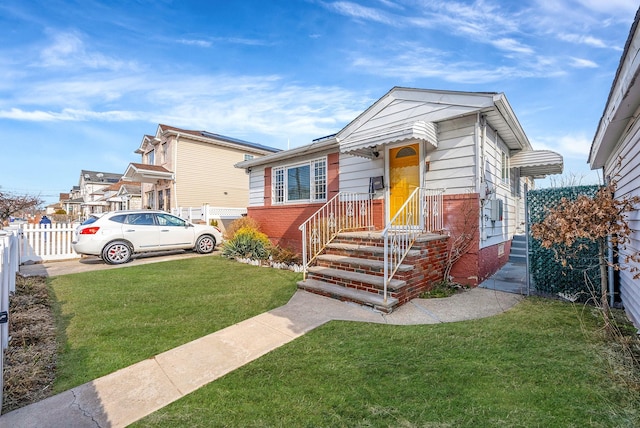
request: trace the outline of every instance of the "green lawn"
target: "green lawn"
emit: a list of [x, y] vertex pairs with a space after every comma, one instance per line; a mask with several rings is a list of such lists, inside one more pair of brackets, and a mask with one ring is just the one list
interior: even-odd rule
[[[494, 427], [640, 427], [640, 401], [637, 383], [622, 384], [619, 371], [610, 366], [611, 350], [592, 311], [581, 306], [530, 297], [502, 315], [473, 321], [435, 325], [401, 326], [343, 322], [331, 322], [229, 374], [138, 422], [135, 426], [244, 427]], [[64, 390], [288, 302], [300, 274], [244, 265], [213, 256], [52, 278], [51, 285], [56, 298], [63, 343], [56, 391]]]
[[215, 256], [210, 256], [54, 277], [50, 281], [58, 326], [60, 351], [58, 358], [58, 372], [55, 385], [55, 392], [63, 391], [137, 362], [287, 303], [294, 292], [301, 275], [290, 271], [263, 268], [246, 265]]
[[396, 326], [342, 322], [329, 323], [214, 382], [140, 421], [135, 426], [248, 427], [640, 427], [640, 404], [637, 393], [625, 388], [609, 376], [610, 367], [603, 357], [605, 347], [594, 319], [589, 315], [580, 320], [578, 311], [572, 305], [530, 297], [505, 314], [475, 321], [423, 326]]

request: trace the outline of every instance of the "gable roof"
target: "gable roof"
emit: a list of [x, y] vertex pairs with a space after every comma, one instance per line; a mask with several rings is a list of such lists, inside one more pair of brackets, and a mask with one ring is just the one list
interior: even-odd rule
[[407, 139], [417, 139], [429, 142], [437, 147], [436, 123], [475, 113], [481, 113], [492, 128], [496, 130], [509, 149], [515, 151], [532, 151], [532, 146], [504, 94], [492, 92], [470, 92], [394, 87], [336, 134], [315, 140], [311, 144], [235, 164], [239, 168], [247, 168], [324, 150], [338, 146], [342, 152], [368, 157], [367, 151], [371, 152], [374, 146]]
[[155, 183], [157, 180], [162, 179], [170, 180], [174, 179], [174, 173], [161, 166], [138, 163], [130, 163], [122, 177], [122, 181], [142, 183]]
[[640, 13], [640, 7], [637, 12], [629, 33], [609, 94], [606, 104], [591, 145], [588, 161], [592, 169], [603, 168], [605, 164], [623, 134], [627, 131], [627, 127], [630, 121], [637, 116], [640, 108], [640, 33], [639, 29]]
[[189, 130], [175, 127], [163, 124], [159, 124], [155, 136], [148, 135], [144, 135], [140, 147], [134, 152], [140, 154], [144, 152], [144, 146], [149, 143], [154, 144], [158, 144], [161, 140], [161, 136], [174, 134], [175, 136], [186, 135], [191, 139], [208, 143], [214, 144], [225, 147], [237, 148], [242, 148], [257, 154], [263, 155], [280, 151], [280, 149], [231, 137], [218, 134], [203, 130]]

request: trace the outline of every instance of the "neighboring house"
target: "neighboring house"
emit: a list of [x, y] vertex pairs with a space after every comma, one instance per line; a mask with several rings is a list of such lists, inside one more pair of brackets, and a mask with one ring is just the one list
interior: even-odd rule
[[108, 211], [135, 209], [141, 209], [141, 184], [136, 182], [130, 182], [120, 181], [100, 190], [102, 196], [100, 200], [106, 202]]
[[[640, 196], [640, 32], [639, 28], [640, 8], [632, 26], [609, 95], [605, 108], [593, 140], [588, 161], [592, 169], [602, 169], [605, 181], [615, 177], [618, 183], [615, 197]], [[619, 288], [622, 302], [628, 315], [637, 328], [640, 328], [640, 282], [633, 279], [633, 274], [629, 270], [630, 265], [622, 253], [617, 262], [626, 269], [610, 273]], [[632, 230], [630, 251], [640, 252], [640, 210], [630, 214], [629, 221]], [[617, 167], [619, 159], [622, 159], [621, 168]]]
[[122, 174], [101, 172], [96, 171], [82, 170], [80, 176], [78, 188], [74, 195], [75, 199], [80, 201], [80, 217], [85, 218], [94, 213], [100, 213], [108, 211], [109, 204], [103, 200], [104, 193], [101, 191], [106, 187], [120, 181]]
[[[532, 187], [534, 178], [563, 172], [563, 160], [559, 154], [548, 151], [534, 151], [504, 94], [431, 90], [395, 87], [335, 135], [318, 139], [309, 145], [242, 162], [235, 166], [250, 172], [250, 186], [248, 215], [256, 219], [274, 243], [300, 251], [303, 246], [299, 226], [338, 194], [371, 195], [370, 208], [362, 204], [363, 196], [354, 196], [361, 217], [365, 211], [372, 211], [371, 227], [379, 231], [389, 225], [390, 219], [408, 209], [401, 206], [409, 199], [420, 198], [415, 213], [401, 214], [407, 219], [404, 230], [419, 229], [427, 232], [446, 233], [470, 211], [471, 218], [466, 222], [477, 235], [471, 249], [451, 273], [456, 279], [467, 284], [477, 285], [492, 274], [507, 261], [513, 234], [524, 233], [524, 192]], [[323, 226], [306, 238], [313, 247]], [[319, 223], [334, 225], [335, 221], [330, 215]], [[393, 230], [401, 228], [395, 219]], [[415, 194], [417, 188], [427, 189]], [[390, 248], [389, 255], [397, 250]]]
[[249, 178], [245, 172], [234, 168], [234, 164], [244, 160], [256, 158], [279, 151], [278, 149], [204, 131], [187, 130], [160, 124], [154, 136], [145, 135], [136, 153], [141, 155], [141, 163], [130, 163], [124, 175], [124, 179], [142, 183], [142, 206], [169, 211], [176, 208], [206, 206], [245, 209], [249, 190]]

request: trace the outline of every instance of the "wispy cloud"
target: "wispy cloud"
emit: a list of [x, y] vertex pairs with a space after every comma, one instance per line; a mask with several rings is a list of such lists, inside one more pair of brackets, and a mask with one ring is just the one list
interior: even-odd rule
[[207, 48], [212, 46], [212, 42], [208, 40], [196, 39], [178, 39], [177, 42], [181, 44], [187, 45], [196, 46]]
[[353, 2], [343, 1], [338, 1], [325, 4], [328, 8], [333, 10], [338, 13], [347, 16], [358, 19], [393, 25], [396, 23], [389, 15], [378, 9], [364, 6], [358, 4]]
[[555, 151], [561, 154], [565, 157], [575, 159], [580, 159], [586, 162], [588, 157], [592, 140], [582, 133], [578, 133], [576, 134], [554, 135], [532, 138], [532, 145], [537, 149], [546, 149]]
[[492, 40], [491, 44], [498, 48], [502, 50], [508, 51], [525, 54], [533, 54], [534, 50], [530, 47], [524, 45], [520, 42], [514, 39], [510, 38], [501, 38], [501, 39]]
[[598, 66], [596, 63], [590, 60], [585, 59], [581, 58], [572, 57], [570, 63], [568, 64], [572, 67], [577, 68], [597, 68]]
[[32, 65], [48, 68], [55, 68], [78, 69], [78, 68], [118, 70], [125, 68], [135, 68], [135, 64], [130, 62], [125, 62], [116, 58], [112, 57], [87, 49], [84, 42], [81, 34], [73, 31], [69, 32], [61, 32], [50, 30], [46, 32], [50, 35], [50, 43], [40, 51], [40, 61]]
[[566, 41], [571, 43], [582, 44], [589, 46], [600, 48], [606, 48], [608, 47], [606, 43], [600, 39], [590, 35], [570, 34], [564, 33], [560, 33], [557, 37], [561, 40]]

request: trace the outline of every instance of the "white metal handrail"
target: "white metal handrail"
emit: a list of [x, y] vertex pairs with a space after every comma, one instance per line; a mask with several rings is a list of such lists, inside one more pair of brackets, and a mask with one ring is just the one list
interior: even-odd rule
[[306, 280], [307, 268], [324, 249], [335, 237], [339, 232], [360, 230], [373, 228], [373, 201], [371, 193], [340, 192], [319, 209], [303, 223], [299, 227], [302, 233], [302, 249], [303, 275]]
[[443, 227], [442, 204], [444, 189], [428, 189], [420, 187], [415, 189], [398, 211], [386, 226], [382, 233], [384, 241], [384, 299], [386, 303], [388, 292], [388, 285], [419, 235], [426, 232], [441, 231]]

